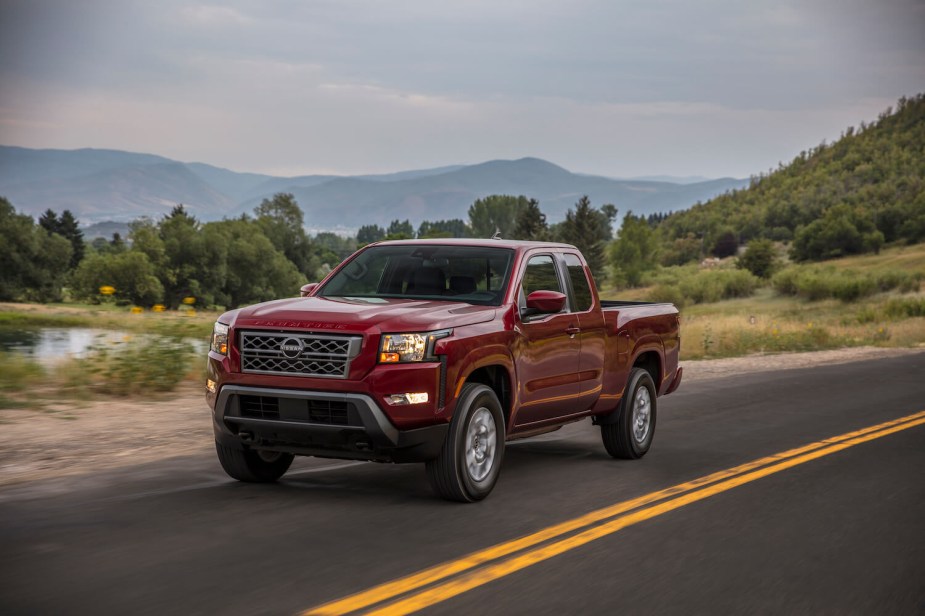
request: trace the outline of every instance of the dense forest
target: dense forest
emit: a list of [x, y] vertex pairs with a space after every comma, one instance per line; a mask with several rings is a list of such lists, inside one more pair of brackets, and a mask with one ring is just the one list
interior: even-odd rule
[[925, 95], [920, 94], [884, 111], [875, 123], [847, 129], [839, 140], [801, 153], [790, 164], [753, 178], [748, 188], [731, 192], [681, 212], [637, 216], [628, 211], [616, 236], [613, 232], [618, 212], [616, 205], [593, 206], [586, 196], [579, 199], [560, 223], [549, 225], [538, 201], [525, 196], [493, 195], [477, 200], [468, 209], [468, 219], [422, 221], [416, 229], [410, 220], [395, 219], [387, 228], [364, 224], [353, 239], [329, 233], [307, 236], [303, 212], [292, 194], [280, 193], [256, 206], [251, 216], [201, 223], [179, 204], [160, 220], [144, 218], [131, 223], [129, 236], [85, 242], [76, 219], [69, 211], [46, 211], [38, 221], [17, 211], [8, 200], [0, 196], [0, 300], [51, 302], [64, 299], [174, 308], [185, 305], [230, 307], [293, 295], [304, 282], [318, 280], [359, 246], [386, 239], [501, 236], [505, 238], [567, 242], [583, 251], [596, 278], [619, 287], [643, 285], [658, 266], [682, 265], [711, 257], [738, 256], [737, 265], [759, 278], [771, 277], [784, 247], [793, 261], [816, 261], [852, 254], [878, 251], [886, 243], [916, 243], [925, 240]]

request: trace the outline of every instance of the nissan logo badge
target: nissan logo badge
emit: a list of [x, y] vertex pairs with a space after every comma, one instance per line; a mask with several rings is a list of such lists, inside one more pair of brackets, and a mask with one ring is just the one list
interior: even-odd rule
[[279, 348], [283, 355], [289, 358], [298, 358], [302, 353], [304, 349], [304, 344], [300, 339], [294, 338], [287, 338], [281, 343]]

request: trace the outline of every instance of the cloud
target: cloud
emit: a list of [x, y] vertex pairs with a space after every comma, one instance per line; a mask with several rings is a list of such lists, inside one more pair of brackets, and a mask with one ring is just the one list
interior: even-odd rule
[[180, 8], [179, 14], [182, 20], [193, 25], [215, 28], [221, 28], [229, 26], [241, 26], [253, 23], [252, 19], [239, 10], [229, 6], [207, 5], [195, 5]]
[[241, 170], [362, 173], [532, 155], [544, 157], [577, 171], [611, 174], [749, 175], [766, 169], [862, 120], [869, 121], [901, 95], [914, 94], [925, 87], [925, 4], [912, 0], [889, 0], [875, 4], [859, 0], [781, 0], [771, 3], [591, 0], [436, 3], [421, 0], [191, 3], [175, 0], [153, 3], [140, 0], [33, 1], [0, 3], [0, 142], [36, 147], [109, 147], [152, 152], [184, 160], [200, 160]]

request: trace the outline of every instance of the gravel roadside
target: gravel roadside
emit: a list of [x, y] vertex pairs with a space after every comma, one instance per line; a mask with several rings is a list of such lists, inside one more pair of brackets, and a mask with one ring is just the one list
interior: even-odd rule
[[[58, 478], [186, 455], [213, 455], [211, 420], [202, 389], [194, 384], [186, 384], [168, 397], [152, 399], [126, 399], [110, 398], [86, 402], [71, 402], [48, 405], [41, 409], [0, 409], [2, 443], [0, 447], [0, 488], [38, 479]], [[684, 372], [682, 384], [721, 378], [737, 374], [836, 364], [923, 352], [921, 349], [861, 347], [836, 350], [682, 362]]]

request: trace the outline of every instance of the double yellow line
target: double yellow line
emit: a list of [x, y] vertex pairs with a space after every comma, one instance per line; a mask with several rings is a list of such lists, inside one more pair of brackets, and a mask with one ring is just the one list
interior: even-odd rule
[[416, 573], [305, 611], [304, 616], [328, 616], [348, 614], [372, 608], [364, 614], [391, 615], [409, 614], [588, 543], [632, 525], [756, 480], [863, 443], [920, 425], [925, 423], [925, 410], [901, 418], [799, 447], [597, 510], [517, 539], [502, 543]]

